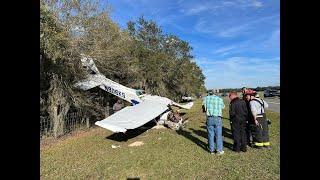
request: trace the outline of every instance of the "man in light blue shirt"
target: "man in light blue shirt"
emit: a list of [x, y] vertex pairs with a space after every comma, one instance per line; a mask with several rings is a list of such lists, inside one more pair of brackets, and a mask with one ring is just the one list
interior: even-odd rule
[[216, 150], [218, 155], [222, 155], [224, 153], [223, 149], [222, 130], [222, 118], [221, 120], [222, 115], [222, 111], [225, 107], [223, 100], [219, 97], [215, 95], [214, 96], [212, 91], [209, 91], [209, 95], [204, 98], [203, 101], [203, 105], [206, 113], [207, 119], [206, 123], [208, 134], [208, 144], [210, 153], [213, 154], [215, 150], [214, 136], [215, 137], [216, 135], [216, 142], [217, 146]]

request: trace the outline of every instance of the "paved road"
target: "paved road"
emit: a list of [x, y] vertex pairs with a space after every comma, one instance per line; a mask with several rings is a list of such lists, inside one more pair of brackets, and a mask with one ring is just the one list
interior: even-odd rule
[[[268, 103], [269, 107], [268, 110], [275, 112], [281, 113], [280, 112], [280, 98], [276, 97], [270, 97], [266, 98], [262, 98]], [[229, 104], [230, 101], [229, 98], [225, 97], [222, 98], [226, 100], [225, 104], [226, 102], [226, 105]]]
[[264, 98], [264, 100], [268, 103], [269, 107], [268, 110], [280, 113], [280, 98], [276, 97], [271, 97], [269, 98]]

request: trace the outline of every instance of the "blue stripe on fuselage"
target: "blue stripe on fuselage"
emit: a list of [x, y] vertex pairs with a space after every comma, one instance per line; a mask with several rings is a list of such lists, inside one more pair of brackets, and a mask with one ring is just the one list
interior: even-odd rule
[[134, 106], [135, 105], [139, 104], [139, 102], [135, 100], [132, 99], [131, 102]]

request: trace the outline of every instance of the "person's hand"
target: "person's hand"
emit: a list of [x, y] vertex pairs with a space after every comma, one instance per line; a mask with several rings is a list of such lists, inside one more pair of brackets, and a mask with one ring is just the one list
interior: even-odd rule
[[259, 123], [256, 119], [255, 121], [255, 124], [258, 125], [259, 125]]

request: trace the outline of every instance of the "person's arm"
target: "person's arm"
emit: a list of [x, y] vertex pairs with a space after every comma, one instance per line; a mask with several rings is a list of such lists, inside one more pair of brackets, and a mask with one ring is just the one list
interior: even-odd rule
[[206, 107], [206, 98], [203, 98], [202, 105], [202, 106]]
[[243, 101], [242, 104], [242, 108], [245, 116], [249, 115], [248, 114], [247, 105], [245, 101]]
[[248, 123], [249, 112], [248, 107], [246, 101], [243, 101], [243, 113], [246, 113], [244, 115], [246, 118], [246, 123]]
[[232, 104], [230, 104], [229, 115], [230, 117], [229, 116], [230, 120], [235, 116], [235, 105], [233, 102]]
[[257, 102], [251, 101], [250, 102], [250, 106], [251, 112], [252, 114], [256, 125], [258, 125], [257, 116], [257, 110], [255, 104]]
[[202, 105], [202, 112], [205, 113], [206, 112], [206, 108], [205, 103], [206, 105], [205, 101], [205, 98], [203, 98]]

